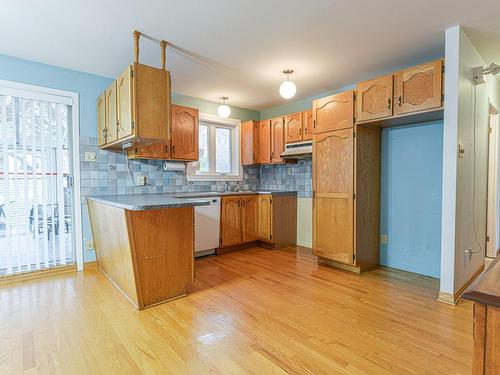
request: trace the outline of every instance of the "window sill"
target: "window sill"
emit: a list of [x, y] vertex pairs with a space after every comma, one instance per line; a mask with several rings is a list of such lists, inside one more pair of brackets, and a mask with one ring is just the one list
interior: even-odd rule
[[187, 181], [242, 181], [243, 179], [243, 175], [233, 175], [227, 174], [229, 175], [186, 175]]

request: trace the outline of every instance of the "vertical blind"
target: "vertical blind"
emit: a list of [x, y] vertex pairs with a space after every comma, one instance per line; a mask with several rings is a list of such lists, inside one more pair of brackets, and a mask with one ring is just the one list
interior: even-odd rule
[[74, 251], [71, 238], [72, 228], [72, 217], [70, 176], [69, 127], [71, 112], [71, 107], [65, 103], [48, 101], [46, 96], [33, 94], [24, 96], [4, 95], [0, 91], [0, 134], [2, 138], [0, 145], [0, 276], [45, 269], [52, 267], [74, 263]]

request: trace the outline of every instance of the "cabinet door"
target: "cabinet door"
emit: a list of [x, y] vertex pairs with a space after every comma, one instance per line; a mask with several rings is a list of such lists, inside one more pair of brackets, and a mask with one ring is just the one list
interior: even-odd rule
[[395, 111], [397, 115], [402, 114], [442, 107], [442, 60], [437, 61], [424, 64], [404, 70], [395, 74], [394, 80], [395, 92]]
[[393, 76], [391, 75], [382, 77], [357, 84], [357, 122], [376, 120], [393, 116]]
[[245, 121], [241, 123], [241, 143], [240, 141], [241, 149], [241, 165], [250, 165], [254, 164], [255, 160], [254, 141], [254, 126], [255, 121]]
[[271, 243], [273, 230], [272, 223], [272, 195], [259, 195], [259, 223], [258, 221], [259, 229], [259, 240]]
[[304, 141], [313, 139], [312, 138], [313, 132], [313, 115], [312, 110], [308, 110], [303, 112], [303, 139]]
[[302, 112], [298, 112], [300, 113], [295, 113], [284, 117], [285, 129], [285, 143], [289, 143], [302, 141], [303, 135], [303, 116]]
[[283, 159], [279, 156], [283, 153], [285, 144], [284, 141], [284, 122], [283, 117], [278, 117], [280, 118], [275, 118], [271, 120], [271, 163], [282, 163]]
[[168, 160], [170, 155], [169, 156], [167, 145], [165, 141], [160, 143], [154, 144], [146, 146], [139, 147], [135, 147], [127, 150], [127, 158], [132, 159], [151, 159], [164, 160]]
[[98, 146], [102, 146], [102, 145], [106, 144], [106, 92], [104, 92], [97, 98], [97, 116], [98, 138]]
[[260, 127], [258, 132], [259, 134], [259, 151], [257, 157], [257, 163], [262, 164], [270, 163], [271, 159], [271, 128], [270, 124], [271, 124], [270, 120], [262, 120], [259, 125]]
[[115, 80], [106, 90], [106, 139], [107, 143], [114, 142], [117, 138], [118, 119], [117, 114], [117, 83]]
[[259, 203], [257, 194], [250, 196], [241, 196], [241, 210], [242, 232], [242, 243], [257, 241], [259, 237], [259, 228], [258, 224], [259, 220]]
[[132, 91], [133, 89], [132, 66], [128, 66], [118, 77], [117, 80], [118, 102], [117, 100], [118, 110], [117, 109], [118, 117], [118, 138], [124, 138], [133, 135], [135, 131], [134, 119], [133, 115], [134, 111], [133, 100], [133, 95]]
[[242, 239], [241, 236], [241, 208], [240, 197], [222, 197], [221, 204], [221, 247], [232, 246], [240, 244]]
[[338, 94], [314, 100], [313, 103], [313, 133], [316, 134], [342, 129], [354, 127], [354, 91], [347, 91]]
[[354, 205], [354, 144], [353, 129], [346, 129], [325, 134], [315, 135], [313, 139], [313, 251], [315, 255], [329, 259], [352, 264], [354, 252], [354, 217], [353, 213]]
[[182, 106], [172, 105], [171, 110], [172, 117], [171, 124], [171, 155], [172, 159], [187, 160], [198, 160], [199, 148], [198, 149], [199, 129], [199, 114], [198, 109], [191, 108]]

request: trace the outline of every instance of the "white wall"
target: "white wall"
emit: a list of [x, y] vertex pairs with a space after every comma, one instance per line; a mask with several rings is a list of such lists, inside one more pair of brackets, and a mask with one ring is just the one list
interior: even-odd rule
[[[496, 78], [489, 77], [486, 84], [475, 86], [472, 79], [472, 67], [486, 64], [462, 28], [458, 26], [446, 31], [445, 110], [443, 148], [443, 183], [441, 255], [441, 291], [452, 294], [462, 287], [477, 270], [483, 265], [486, 239], [487, 166], [488, 148], [488, 118], [489, 102], [499, 109], [500, 87]], [[467, 249], [480, 252], [473, 255], [470, 263], [465, 255]], [[458, 144], [465, 149], [464, 158], [458, 158]]]

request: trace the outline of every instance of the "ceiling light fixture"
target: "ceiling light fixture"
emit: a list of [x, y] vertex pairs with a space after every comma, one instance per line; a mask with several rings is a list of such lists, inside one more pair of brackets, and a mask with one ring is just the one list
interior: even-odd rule
[[223, 102], [224, 103], [220, 104], [217, 110], [218, 115], [222, 118], [227, 118], [230, 116], [231, 112], [231, 110], [229, 106], [225, 104], [225, 102], [228, 98], [227, 96], [220, 97], [220, 98]]
[[289, 77], [294, 71], [290, 69], [289, 69], [282, 71], [284, 72], [282, 73], [287, 75], [287, 79], [280, 85], [279, 92], [282, 97], [286, 99], [289, 99], [293, 97], [296, 93], [296, 86], [294, 82], [290, 81]]

